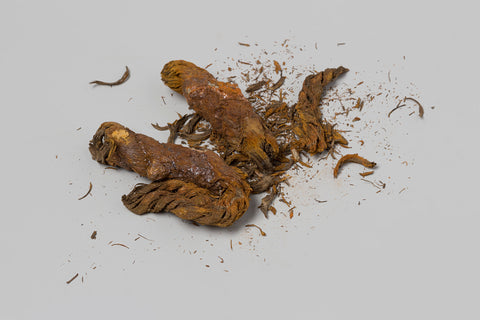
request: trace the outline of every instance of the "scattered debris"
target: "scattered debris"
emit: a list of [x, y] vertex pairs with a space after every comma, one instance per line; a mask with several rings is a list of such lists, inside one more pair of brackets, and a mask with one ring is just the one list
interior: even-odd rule
[[126, 66], [126, 70], [120, 79], [114, 82], [106, 82], [98, 80], [97, 80], [90, 82], [90, 84], [107, 86], [111, 86], [111, 87], [123, 84], [124, 83], [129, 79], [130, 75], [130, 71], [128, 67], [129, 66]]
[[359, 173], [362, 177], [365, 177], [370, 175], [374, 173], [374, 171], [369, 171], [365, 172]]
[[[364, 105], [364, 101], [359, 98], [358, 98], [356, 103], [355, 106], [354, 106], [351, 108], [358, 109], [360, 110], [358, 111], [362, 111]], [[360, 82], [360, 84], [362, 83], [364, 82]]]
[[77, 278], [79, 274], [77, 272], [70, 280], [66, 281], [66, 284], [69, 284]]
[[346, 163], [351, 162], [360, 164], [368, 168], [372, 168], [376, 166], [375, 162], [368, 161], [368, 160], [362, 157], [361, 157], [357, 154], [347, 154], [338, 160], [337, 164], [334, 170], [334, 177], [337, 178], [339, 169]]
[[[404, 99], [399, 101], [396, 107], [393, 109], [388, 113], [388, 117], [396, 110], [405, 106], [406, 106], [405, 102], [408, 100], [415, 102], [418, 105], [419, 109], [419, 115], [422, 119], [424, 114], [424, 109], [420, 102], [415, 99], [411, 97], [405, 97]], [[414, 113], [410, 113], [409, 115], [413, 114]], [[403, 105], [402, 103], [403, 101]]]
[[268, 212], [269, 210], [275, 213], [276, 213], [276, 210], [274, 211], [271, 210], [271, 205], [273, 201], [276, 197], [278, 193], [278, 189], [275, 185], [268, 191], [267, 195], [262, 198], [261, 204], [259, 207], [262, 212], [267, 219], [268, 217]]
[[81, 200], [88, 196], [91, 192], [93, 187], [92, 183], [90, 182], [88, 191], [87, 192], [87, 193], [79, 198], [77, 199], [80, 200]]
[[[376, 183], [372, 181], [362, 178], [363, 179], [359, 179], [366, 182], [367, 182], [371, 184], [378, 189], [384, 189], [386, 185], [386, 184], [381, 182], [381, 181], [378, 183]], [[379, 192], [378, 190], [377, 193]]]
[[129, 249], [129, 247], [123, 244], [119, 243], [114, 243], [110, 245], [113, 246], [121, 246], [126, 248]]
[[247, 65], [252, 66], [252, 64], [250, 63], [239, 60], [238, 59], [238, 63], [244, 64]]
[[289, 210], [289, 218], [292, 219], [294, 215], [294, 209], [295, 207], [291, 208]]
[[282, 71], [282, 69], [279, 63], [277, 63], [279, 62], [275, 60], [273, 61], [274, 63], [275, 69], [275, 73], [281, 73]]
[[405, 104], [401, 104], [402, 100], [401, 102], [400, 100], [396, 107], [389, 112], [387, 117], [391, 117], [389, 116], [396, 110], [405, 106], [406, 106]]
[[272, 91], [274, 91], [280, 88], [284, 83], [286, 78], [285, 76], [281, 76], [279, 80], [274, 84], [272, 86], [270, 89]]
[[262, 236], [266, 236], [266, 233], [258, 226], [254, 224], [248, 224], [244, 226], [247, 227], [256, 227], [260, 232]]
[[151, 241], [155, 241], [153, 240], [152, 240], [138, 233], [138, 236], [146, 240]]
[[245, 91], [248, 93], [251, 93], [256, 91], [260, 89], [264, 86], [265, 86], [267, 82], [262, 80], [247, 87]]
[[405, 97], [404, 99], [404, 103], [406, 100], [410, 100], [414, 102], [418, 105], [419, 109], [419, 115], [422, 119], [424, 114], [424, 109], [422, 105], [415, 99], [410, 97]]

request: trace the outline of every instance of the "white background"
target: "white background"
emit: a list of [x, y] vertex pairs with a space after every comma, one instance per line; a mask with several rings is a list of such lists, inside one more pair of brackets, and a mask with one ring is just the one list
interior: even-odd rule
[[[479, 59], [480, 55], [478, 9], [475, 1], [233, 1], [40, 1], [2, 0], [0, 7], [1, 202], [0, 247], [0, 319], [238, 319], [243, 318], [314, 319], [479, 319], [480, 283], [478, 181]], [[385, 190], [378, 195], [370, 184], [358, 182], [358, 166], [347, 166], [338, 180], [332, 180], [330, 162], [306, 184], [299, 177], [308, 173], [291, 174], [298, 182], [287, 191], [302, 215], [290, 219], [283, 213], [265, 220], [256, 208], [258, 199], [237, 226], [227, 229], [196, 227], [169, 214], [136, 216], [124, 209], [119, 198], [142, 180], [130, 172], [106, 170], [91, 159], [87, 146], [91, 137], [102, 121], [115, 121], [164, 141], [168, 135], [152, 129], [150, 122], [165, 123], [188, 111], [183, 98], [171, 95], [158, 76], [163, 65], [171, 59], [186, 59], [203, 66], [216, 61], [211, 70], [222, 70], [218, 64], [228, 57], [238, 58], [247, 48], [238, 46], [237, 41], [255, 43], [268, 50], [274, 42], [288, 39], [309, 47], [308, 59], [296, 61], [300, 65], [315, 64], [319, 69], [342, 64], [359, 73], [367, 83], [376, 76], [376, 71], [400, 65], [398, 88], [413, 82], [426, 108], [424, 120], [397, 110], [397, 122], [385, 118], [390, 106], [370, 106], [384, 110], [378, 116], [387, 128], [383, 134], [394, 146], [392, 166], [380, 165], [386, 156], [379, 154], [375, 160], [380, 163], [377, 177], [392, 177]], [[115, 80], [127, 64], [133, 73], [129, 81], [120, 87], [91, 87], [88, 82], [95, 79]], [[261, 224], [268, 236], [261, 238], [256, 230], [243, 228], [246, 223]], [[92, 195], [78, 202], [92, 181]], [[354, 85], [354, 72], [341, 80]], [[407, 167], [393, 164], [407, 159], [413, 163]], [[130, 249], [108, 245], [110, 241], [127, 245]], [[68, 286], [65, 282], [78, 272], [80, 276]], [[320, 204], [312, 200], [312, 194], [328, 203]], [[99, 232], [96, 241], [89, 238], [94, 229]], [[363, 153], [375, 157], [374, 146]], [[152, 240], [137, 239], [138, 233]], [[364, 141], [374, 138], [364, 133]]]

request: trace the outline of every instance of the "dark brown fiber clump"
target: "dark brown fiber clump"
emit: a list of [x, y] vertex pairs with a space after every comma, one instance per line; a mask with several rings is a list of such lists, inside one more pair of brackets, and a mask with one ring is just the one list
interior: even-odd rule
[[94, 160], [107, 165], [121, 167], [135, 172], [154, 181], [149, 184], [139, 184], [129, 194], [122, 197], [122, 201], [128, 209], [137, 214], [141, 214], [149, 212], [171, 212], [183, 219], [191, 220], [201, 224], [225, 227], [230, 225], [244, 214], [248, 207], [250, 190], [242, 172], [225, 164], [223, 160], [212, 151], [200, 151], [169, 143], [160, 143], [147, 136], [135, 133], [127, 128], [115, 122], [106, 122], [100, 126], [90, 143], [90, 151]]

